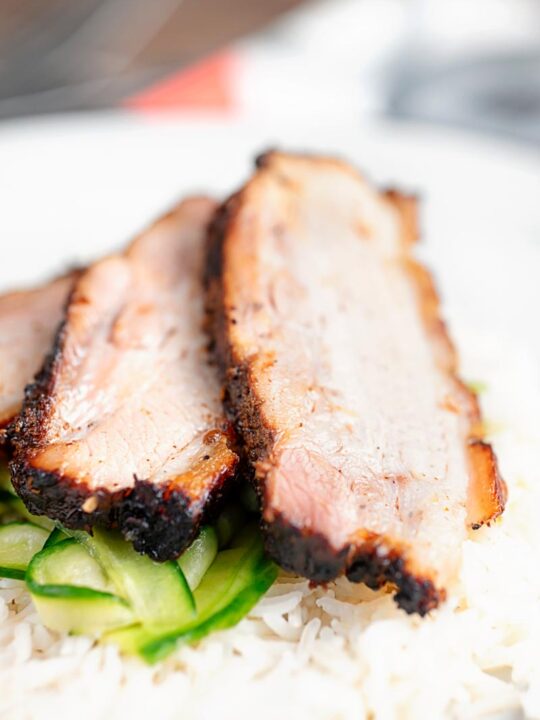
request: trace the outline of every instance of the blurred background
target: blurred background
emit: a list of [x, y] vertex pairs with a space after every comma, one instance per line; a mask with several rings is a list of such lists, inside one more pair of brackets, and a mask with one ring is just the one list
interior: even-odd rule
[[3, 0], [0, 4], [0, 120], [45, 114], [123, 108], [135, 113], [169, 112], [277, 122], [287, 118], [298, 123], [330, 123], [377, 117], [427, 121], [508, 137], [533, 145], [540, 145], [540, 0], [171, 0]]

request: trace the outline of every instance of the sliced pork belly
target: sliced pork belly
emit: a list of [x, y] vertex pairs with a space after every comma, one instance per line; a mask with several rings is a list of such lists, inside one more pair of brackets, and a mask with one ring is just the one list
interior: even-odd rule
[[64, 307], [75, 279], [75, 274], [70, 274], [35, 289], [27, 291], [14, 292], [0, 296], [0, 446], [5, 435], [1, 428], [5, 428], [22, 407], [25, 386], [31, 381], [41, 366], [52, 344], [55, 333], [61, 321]]
[[209, 301], [219, 357], [227, 378], [229, 401], [255, 468], [262, 500], [268, 550], [283, 567], [317, 581], [327, 581], [346, 571], [350, 578], [377, 587], [389, 581], [397, 587], [396, 601], [406, 610], [423, 614], [439, 603], [455, 573], [468, 526], [480, 526], [503, 510], [505, 491], [491, 447], [483, 442], [477, 400], [456, 376], [456, 357], [439, 314], [437, 297], [429, 273], [410, 256], [416, 233], [415, 201], [395, 193], [378, 193], [347, 165], [337, 161], [271, 153], [261, 158], [254, 178], [220, 210], [213, 229], [208, 283]]
[[208, 362], [204, 330], [202, 275], [206, 228], [215, 206], [210, 200], [200, 198], [186, 201], [133, 242], [125, 254], [108, 257], [90, 267], [77, 282], [53, 351], [36, 383], [29, 388], [22, 413], [10, 435], [16, 451], [13, 467], [15, 487], [31, 512], [55, 518], [72, 528], [88, 528], [94, 524], [117, 525], [139, 550], [160, 561], [177, 556], [190, 541], [210, 503], [219, 497], [226, 479], [232, 475], [237, 461], [229, 425], [223, 417], [218, 377]]

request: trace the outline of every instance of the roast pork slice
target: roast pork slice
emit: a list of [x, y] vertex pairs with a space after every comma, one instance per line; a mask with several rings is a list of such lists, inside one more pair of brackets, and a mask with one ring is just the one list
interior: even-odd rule
[[262, 502], [268, 551], [283, 567], [322, 583], [344, 573], [375, 588], [389, 582], [396, 586], [396, 602], [408, 612], [426, 613], [443, 599], [458, 567], [462, 542], [470, 527], [477, 527], [502, 513], [506, 493], [492, 449], [483, 439], [477, 399], [458, 378], [456, 356], [439, 313], [439, 303], [430, 275], [412, 256], [417, 233], [415, 201], [396, 192], [378, 192], [349, 166], [337, 160], [271, 153], [260, 158], [255, 176], [217, 214], [212, 233], [208, 274], [208, 297], [218, 356], [226, 377], [230, 405], [252, 461]]
[[25, 386], [33, 380], [50, 348], [56, 331], [61, 321], [64, 307], [75, 279], [74, 272], [35, 289], [10, 293], [0, 296], [0, 446], [5, 438], [4, 429], [21, 409]]
[[215, 206], [206, 198], [188, 199], [135, 240], [124, 254], [111, 256], [89, 267], [77, 281], [52, 352], [35, 383], [28, 389], [22, 413], [13, 426], [10, 436], [16, 452], [12, 468], [15, 487], [31, 512], [57, 519], [68, 527], [88, 529], [95, 524], [118, 527], [137, 549], [160, 561], [178, 556], [191, 540], [208, 509], [222, 494], [225, 481], [233, 475], [237, 461], [231, 429], [223, 414], [219, 379], [208, 358], [204, 322], [203, 272], [206, 228]]

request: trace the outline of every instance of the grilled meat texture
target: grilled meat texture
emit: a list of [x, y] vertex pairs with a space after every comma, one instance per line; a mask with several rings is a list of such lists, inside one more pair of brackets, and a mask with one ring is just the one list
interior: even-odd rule
[[61, 320], [65, 304], [76, 277], [76, 273], [72, 273], [32, 290], [8, 293], [0, 297], [0, 447], [5, 437], [5, 429], [20, 410], [23, 402], [25, 386], [33, 380], [50, 348]]
[[447, 587], [455, 575], [467, 527], [477, 527], [502, 513], [506, 491], [491, 447], [482, 441], [480, 415], [476, 398], [457, 377], [457, 358], [440, 316], [438, 299], [430, 275], [412, 256], [417, 234], [415, 200], [395, 192], [379, 193], [345, 163], [330, 159], [270, 153], [260, 158], [255, 176], [217, 212], [211, 233], [207, 281], [207, 300], [217, 355], [226, 379], [229, 406], [248, 449], [262, 501], [268, 551], [283, 567], [324, 583], [345, 571], [351, 579], [379, 587], [388, 581], [396, 586], [396, 602], [407, 611], [425, 614], [445, 597]]
[[237, 462], [231, 425], [224, 419], [218, 376], [209, 363], [204, 327], [204, 298], [202, 281], [206, 228], [215, 206], [205, 197], [187, 200], [135, 240], [124, 254], [111, 256], [89, 267], [78, 279], [52, 351], [36, 382], [27, 389], [23, 410], [9, 432], [16, 453], [12, 466], [15, 487], [31, 512], [58, 519], [68, 527], [88, 529], [96, 523], [119, 528], [137, 549], [160, 561], [178, 556], [192, 539], [209, 506], [220, 498], [225, 482], [233, 475]]

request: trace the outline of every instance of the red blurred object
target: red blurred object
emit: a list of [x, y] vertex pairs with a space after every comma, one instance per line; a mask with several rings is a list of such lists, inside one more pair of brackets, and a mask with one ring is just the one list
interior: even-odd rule
[[235, 108], [234, 85], [234, 76], [239, 60], [233, 52], [224, 52], [213, 56], [185, 70], [171, 75], [150, 88], [141, 92], [123, 102], [124, 107], [142, 111], [167, 110], [213, 110], [227, 113]]

